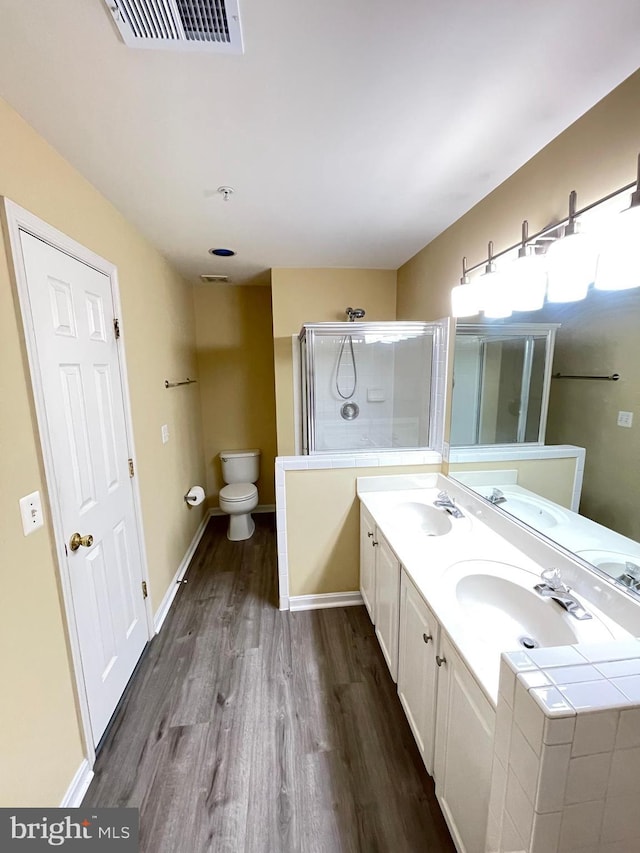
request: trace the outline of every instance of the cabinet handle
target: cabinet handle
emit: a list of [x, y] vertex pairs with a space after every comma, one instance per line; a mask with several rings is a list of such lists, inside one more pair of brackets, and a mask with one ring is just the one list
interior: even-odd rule
[[425, 633], [424, 632], [422, 636], [425, 643], [426, 644], [428, 644], [429, 641], [432, 640], [432, 635], [428, 635]]
[[371, 538], [372, 538], [374, 534], [372, 533], [374, 532], [369, 531], [367, 534], [368, 537]]
[[378, 541], [373, 540], [371, 544], [373, 545], [371, 546], [375, 546], [374, 547], [379, 545]]
[[437, 655], [435, 659], [438, 666], [439, 667], [446, 663], [446, 659]]

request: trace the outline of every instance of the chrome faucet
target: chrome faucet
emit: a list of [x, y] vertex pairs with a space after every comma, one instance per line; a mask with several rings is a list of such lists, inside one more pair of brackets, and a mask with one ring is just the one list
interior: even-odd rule
[[462, 511], [455, 505], [455, 499], [451, 498], [445, 490], [439, 492], [437, 498], [434, 502], [434, 506], [441, 508], [447, 512], [455, 518], [460, 518], [464, 517]]
[[586, 611], [575, 597], [571, 593], [570, 588], [563, 583], [560, 573], [558, 569], [546, 569], [541, 574], [542, 583], [534, 585], [535, 591], [544, 598], [550, 598], [564, 608], [570, 615], [579, 620], [584, 620], [591, 619], [592, 615]]
[[487, 499], [491, 504], [496, 505], [506, 502], [507, 500], [502, 491], [494, 487], [491, 494], [487, 496]]
[[617, 577], [618, 582], [627, 588], [637, 593], [640, 593], [640, 566], [628, 560], [625, 564], [625, 569], [623, 573]]

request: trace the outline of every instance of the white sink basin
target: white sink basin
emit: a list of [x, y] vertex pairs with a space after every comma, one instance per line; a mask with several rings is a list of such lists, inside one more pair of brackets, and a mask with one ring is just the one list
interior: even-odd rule
[[405, 501], [396, 505], [393, 510], [393, 523], [399, 527], [405, 528], [409, 531], [419, 532], [428, 536], [438, 536], [448, 533], [452, 527], [452, 517], [444, 511], [433, 506], [415, 501]]
[[[451, 604], [456, 604], [468, 630], [474, 632], [478, 641], [504, 651], [574, 644], [587, 641], [594, 642], [611, 640], [613, 636], [597, 617], [582, 621], [576, 619], [561, 608], [559, 604], [548, 598], [542, 598], [532, 587], [541, 580], [537, 575], [516, 566], [485, 560], [469, 560], [454, 564], [444, 573], [442, 581], [449, 588]], [[590, 605], [585, 601], [585, 610], [590, 611]]]

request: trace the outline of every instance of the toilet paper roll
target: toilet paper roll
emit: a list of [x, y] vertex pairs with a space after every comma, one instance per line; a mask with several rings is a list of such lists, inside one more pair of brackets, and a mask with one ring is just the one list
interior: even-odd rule
[[195, 506], [200, 505], [205, 499], [205, 493], [203, 487], [196, 485], [191, 487], [187, 494], [184, 497], [185, 501], [190, 505]]

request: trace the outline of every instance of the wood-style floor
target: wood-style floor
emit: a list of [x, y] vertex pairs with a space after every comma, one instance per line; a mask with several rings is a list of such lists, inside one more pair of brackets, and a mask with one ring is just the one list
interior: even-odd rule
[[433, 792], [432, 782], [424, 769], [364, 607], [289, 613], [276, 610], [275, 525], [271, 514], [257, 514], [255, 535], [247, 542], [233, 543], [226, 540], [226, 518], [212, 517], [161, 632], [149, 645], [103, 743], [84, 805], [140, 807], [142, 853], [387, 853], [437, 853], [455, 851]]

